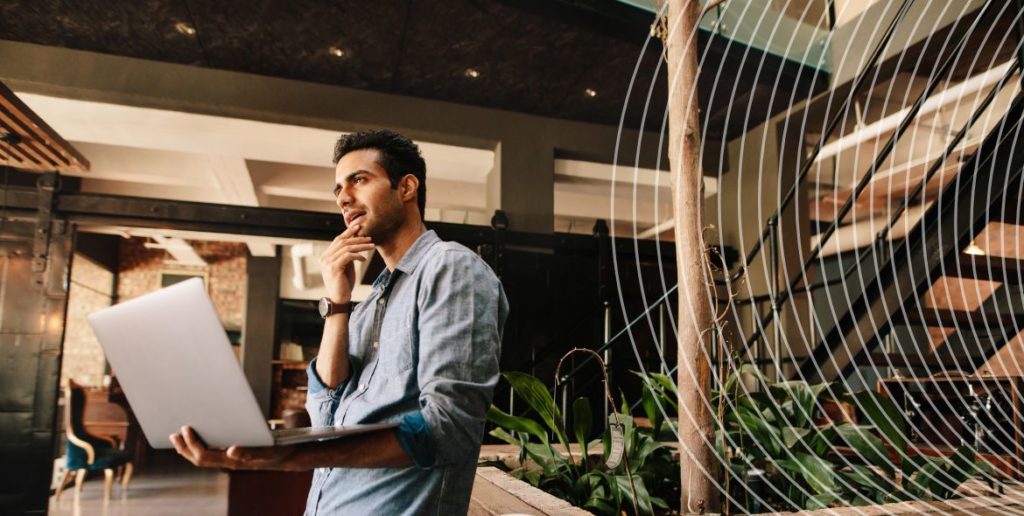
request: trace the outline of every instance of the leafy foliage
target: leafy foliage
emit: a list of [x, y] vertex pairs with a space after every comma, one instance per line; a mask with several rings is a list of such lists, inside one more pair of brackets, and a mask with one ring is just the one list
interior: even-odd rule
[[[727, 489], [723, 512], [763, 512], [879, 504], [908, 500], [940, 500], [956, 496], [956, 489], [971, 476], [993, 477], [991, 464], [977, 460], [974, 450], [963, 446], [950, 457], [931, 457], [910, 453], [903, 416], [892, 401], [871, 392], [845, 393], [840, 386], [793, 381], [768, 384], [755, 367], [740, 366], [712, 394], [712, 408], [723, 408], [715, 437], [721, 485]], [[679, 508], [679, 465], [664, 441], [676, 439], [673, 415], [678, 414], [678, 394], [673, 379], [657, 373], [639, 374], [644, 386], [639, 404], [651, 427], [637, 427], [625, 399], [619, 411], [609, 416], [609, 422], [622, 425], [626, 457], [615, 469], [605, 467], [612, 445], [607, 425], [596, 425], [590, 402], [581, 397], [572, 404], [572, 427], [568, 428], [554, 399], [541, 381], [524, 373], [504, 373], [504, 377], [540, 420], [510, 415], [492, 406], [487, 419], [497, 426], [490, 435], [520, 448], [519, 465], [509, 473], [577, 506], [601, 515], [669, 513]], [[852, 404], [859, 409], [861, 424], [815, 424], [824, 401]], [[743, 388], [743, 376], [754, 377], [766, 390], [750, 392]], [[570, 441], [579, 447], [575, 454], [567, 453]]]
[[[907, 442], [903, 416], [893, 402], [872, 392], [838, 393], [838, 387], [826, 384], [812, 385], [799, 381], [770, 384], [766, 392], [749, 392], [742, 388], [741, 375], [750, 375], [762, 385], [767, 384], [756, 368], [744, 366], [733, 372], [713, 394], [713, 406], [723, 405], [723, 417], [716, 435], [716, 450], [721, 464], [728, 464], [723, 480], [729, 484], [730, 509], [748, 512], [779, 510], [816, 509], [837, 506], [857, 506], [909, 500], [947, 499], [955, 495], [956, 490], [968, 477], [991, 473], [991, 465], [977, 461], [973, 450], [962, 446], [953, 456], [938, 458], [911, 454]], [[864, 425], [829, 423], [819, 426], [813, 422], [822, 402], [827, 400], [854, 404], [863, 413]], [[747, 488], [754, 476], [764, 480], [760, 488]], [[852, 449], [853, 453], [839, 454], [841, 448]]]
[[[541, 424], [529, 418], [510, 415], [493, 406], [488, 410], [488, 420], [497, 426], [489, 435], [520, 448], [519, 467], [511, 470], [510, 474], [575, 505], [600, 515], [635, 514], [651, 514], [669, 509], [667, 500], [678, 501], [679, 464], [672, 457], [671, 448], [655, 439], [656, 429], [646, 429], [635, 426], [624, 399], [621, 412], [609, 415], [609, 422], [622, 425], [625, 459], [616, 468], [608, 469], [605, 464], [611, 449], [611, 435], [607, 428], [599, 439], [594, 439], [594, 417], [589, 400], [577, 398], [572, 405], [572, 429], [566, 428], [561, 412], [550, 393], [541, 381], [527, 374], [510, 372], [503, 375], [515, 392], [539, 417]], [[568, 453], [570, 437], [581, 451], [575, 455]], [[662, 389], [675, 389], [670, 380], [665, 384], [659, 384]], [[589, 454], [591, 448], [602, 451], [600, 456]], [[645, 404], [648, 397], [654, 403], [654, 395], [645, 391]]]

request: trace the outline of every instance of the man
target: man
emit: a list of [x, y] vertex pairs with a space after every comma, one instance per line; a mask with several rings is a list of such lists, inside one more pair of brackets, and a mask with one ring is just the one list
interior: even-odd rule
[[[198, 466], [250, 469], [302, 470], [316, 468], [305, 514], [466, 514], [486, 415], [497, 382], [500, 338], [509, 307], [500, 283], [487, 265], [462, 245], [442, 241], [424, 226], [425, 164], [415, 143], [392, 131], [369, 131], [342, 136], [335, 145], [336, 181], [334, 193], [347, 227], [319, 258], [328, 295], [320, 303], [325, 322], [321, 346], [309, 369], [308, 409], [314, 426], [391, 422], [401, 423], [397, 428], [341, 439], [286, 447], [207, 449], [189, 426], [170, 437], [177, 451]], [[375, 247], [387, 266], [374, 283], [371, 295], [352, 310], [354, 263]]]

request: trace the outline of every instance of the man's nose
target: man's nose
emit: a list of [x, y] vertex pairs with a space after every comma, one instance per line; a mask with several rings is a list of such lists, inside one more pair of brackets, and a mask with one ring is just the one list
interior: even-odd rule
[[339, 190], [339, 192], [336, 201], [339, 207], [343, 209], [352, 203], [352, 197], [348, 188], [344, 187]]

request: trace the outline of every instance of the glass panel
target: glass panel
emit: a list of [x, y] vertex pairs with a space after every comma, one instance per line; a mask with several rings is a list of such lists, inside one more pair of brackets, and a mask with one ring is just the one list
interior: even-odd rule
[[[830, 33], [827, 4], [825, 0], [807, 0], [803, 2], [783, 1], [774, 1], [768, 6], [761, 0], [729, 0], [707, 14], [700, 22], [700, 30], [722, 36], [741, 44], [763, 50], [771, 54], [826, 73], [831, 71], [830, 52], [827, 53]], [[657, 12], [657, 0], [619, 0], [619, 1], [653, 13]], [[711, 0], [701, 0], [703, 6]]]

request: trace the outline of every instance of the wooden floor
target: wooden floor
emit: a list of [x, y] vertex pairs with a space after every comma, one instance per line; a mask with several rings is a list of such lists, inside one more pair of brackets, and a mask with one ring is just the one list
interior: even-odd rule
[[81, 494], [76, 498], [73, 485], [65, 489], [59, 501], [50, 498], [49, 515], [87, 516], [92, 515], [114, 516], [131, 515], [154, 516], [160, 515], [223, 516], [227, 514], [228, 476], [218, 470], [195, 468], [183, 461], [169, 460], [156, 465], [147, 466], [132, 477], [126, 494], [115, 484], [110, 502], [103, 502], [103, 474], [86, 480]]
[[1024, 515], [1024, 483], [1009, 483], [1004, 486], [1004, 493], [997, 495], [980, 482], [965, 484], [965, 490], [971, 495], [958, 499], [940, 502], [905, 502], [864, 507], [804, 511], [797, 513], [788, 513], [805, 515], [868, 516], [926, 514], [997, 516]]

